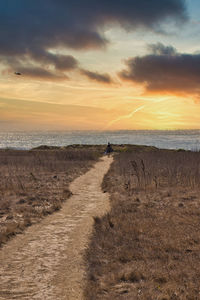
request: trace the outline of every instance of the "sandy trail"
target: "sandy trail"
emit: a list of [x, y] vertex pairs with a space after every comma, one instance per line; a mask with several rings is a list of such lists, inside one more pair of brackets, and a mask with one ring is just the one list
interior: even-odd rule
[[70, 186], [73, 196], [66, 202], [61, 210], [47, 217], [38, 224], [30, 227], [22, 234], [7, 243], [0, 251], [0, 299], [25, 299], [70, 300], [78, 300], [83, 299], [83, 291], [84, 263], [82, 254], [88, 243], [89, 236], [91, 232], [93, 223], [93, 216], [99, 216], [105, 213], [109, 208], [109, 203], [108, 194], [101, 191], [101, 183], [106, 172], [108, 171], [112, 158], [105, 157], [100, 161], [90, 171], [76, 179]]

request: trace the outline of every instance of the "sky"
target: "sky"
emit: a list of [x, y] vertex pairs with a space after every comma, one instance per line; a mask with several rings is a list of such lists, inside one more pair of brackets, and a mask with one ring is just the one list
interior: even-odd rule
[[200, 47], [199, 43], [200, 21], [200, 4], [198, 0], [95, 0], [3, 0], [0, 3], [0, 130], [141, 130], [145, 129], [153, 130], [200, 129]]

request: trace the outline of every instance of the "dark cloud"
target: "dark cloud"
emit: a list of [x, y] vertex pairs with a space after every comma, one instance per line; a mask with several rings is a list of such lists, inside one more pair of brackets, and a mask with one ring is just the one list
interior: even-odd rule
[[77, 68], [79, 63], [73, 56], [69, 55], [57, 55], [43, 51], [33, 53], [31, 56], [24, 55], [26, 56], [2, 56], [0, 60], [0, 62], [6, 65], [12, 66], [13, 69], [19, 69], [24, 67], [28, 67], [30, 63], [30, 61], [35, 61], [35, 63], [40, 63], [43, 67], [44, 68], [42, 69], [50, 67], [48, 66], [53, 66], [55, 70], [62, 71], [62, 72], [67, 71], [69, 71]]
[[[67, 55], [57, 55], [50, 53], [40, 51], [40, 53], [34, 53], [32, 56], [32, 60], [34, 59], [35, 63], [30, 64], [30, 59], [26, 56], [22, 57], [12, 56], [2, 57], [0, 61], [3, 65], [10, 66], [4, 69], [3, 73], [7, 74], [7, 73], [19, 72], [24, 74], [24, 76], [35, 78], [45, 79], [50, 80], [61, 80], [69, 78], [65, 73], [67, 71], [73, 70], [77, 68], [79, 63], [73, 56]], [[40, 62], [40, 65], [37, 64]], [[51, 72], [49, 69], [50, 66]]]
[[103, 33], [105, 26], [119, 25], [124, 28], [130, 30], [138, 28], [145, 28], [145, 30], [157, 30], [163, 21], [176, 20], [182, 21], [186, 19], [184, 0], [118, 0], [75, 0], [44, 0], [31, 1], [23, 0], [8, 0], [4, 1], [0, 1], [0, 55], [8, 64], [8, 57], [15, 56], [24, 60], [30, 60], [48, 65], [51, 64], [58, 70], [69, 70], [77, 67], [77, 61], [71, 56], [52, 54], [52, 49], [68, 48], [79, 49], [100, 48], [106, 46], [108, 42]]
[[149, 1], [145, 0], [108, 0], [78, 0], [74, 1], [58, 0], [32, 1], [22, 0], [9, 0], [0, 2], [0, 39], [1, 51], [5, 53], [17, 53], [19, 54], [28, 50], [31, 51], [35, 48], [45, 49], [60, 46], [65, 46], [73, 48], [91, 48], [104, 46], [107, 42], [100, 29], [106, 24], [117, 23], [126, 28], [146, 27], [148, 29], [152, 29], [163, 21], [170, 18], [182, 20], [186, 17], [185, 10], [184, 0], [153, 0]]
[[154, 53], [143, 56], [131, 58], [126, 61], [127, 68], [119, 74], [122, 79], [144, 84], [147, 90], [155, 92], [159, 91], [166, 92], [188, 93], [199, 94], [200, 92], [200, 54], [192, 54], [178, 53], [175, 48], [170, 46], [166, 47], [161, 44], [157, 44], [150, 46]]
[[109, 74], [101, 74], [97, 72], [92, 72], [84, 69], [80, 69], [81, 73], [82, 74], [92, 80], [103, 83], [109, 84], [113, 82]]
[[158, 44], [152, 44], [148, 45], [148, 49], [150, 50], [151, 54], [158, 55], [168, 55], [172, 56], [177, 54], [177, 52], [175, 48], [171, 46], [166, 46], [161, 43], [156, 43]]
[[[19, 67], [17, 70], [21, 75], [25, 77], [29, 77], [38, 79], [42, 79], [54, 81], [65, 80], [69, 78], [65, 75], [56, 73], [39, 67], [34, 67], [34, 66], [32, 67]], [[7, 70], [7, 72], [10, 71], [12, 70]]]
[[74, 69], [78, 66], [78, 62], [73, 56], [69, 55], [63, 55], [57, 54], [57, 55], [43, 51], [34, 51], [36, 52], [32, 53], [32, 58], [39, 62], [40, 62], [46, 65], [52, 65], [56, 68], [55, 69], [62, 71], [68, 71]]

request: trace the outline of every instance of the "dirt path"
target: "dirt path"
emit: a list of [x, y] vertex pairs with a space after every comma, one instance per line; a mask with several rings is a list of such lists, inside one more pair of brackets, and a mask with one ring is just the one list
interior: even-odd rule
[[105, 157], [100, 161], [90, 171], [78, 178], [71, 184], [70, 189], [74, 195], [64, 204], [63, 209], [58, 212], [45, 218], [42, 222], [27, 229], [25, 233], [16, 237], [5, 245], [0, 251], [0, 299], [25, 299], [30, 300], [34, 299], [61, 300], [78, 300], [83, 299], [82, 292], [84, 269], [82, 254], [88, 242], [89, 235], [92, 229], [93, 217], [105, 213], [109, 208], [108, 194], [101, 191], [101, 184], [104, 174], [108, 171], [112, 158]]

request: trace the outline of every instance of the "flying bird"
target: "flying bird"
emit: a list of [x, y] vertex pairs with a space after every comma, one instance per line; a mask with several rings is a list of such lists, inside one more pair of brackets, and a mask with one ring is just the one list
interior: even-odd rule
[[18, 75], [23, 75], [19, 72], [15, 72], [14, 74], [20, 76]]

